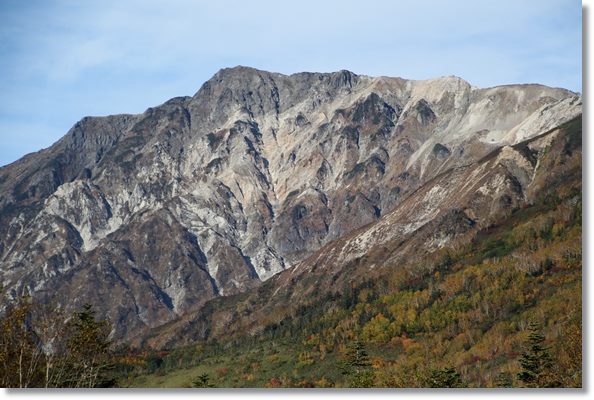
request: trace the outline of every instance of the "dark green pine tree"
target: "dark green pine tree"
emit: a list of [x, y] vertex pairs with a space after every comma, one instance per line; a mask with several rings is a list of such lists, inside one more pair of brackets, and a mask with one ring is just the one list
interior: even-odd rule
[[108, 372], [112, 367], [109, 349], [110, 343], [108, 339], [110, 327], [106, 320], [96, 320], [94, 308], [89, 304], [85, 304], [80, 312], [75, 313], [74, 317], [69, 324], [70, 335], [67, 341], [69, 375], [65, 375], [65, 381], [59, 386], [80, 388], [107, 387], [114, 385], [115, 383], [112, 377], [108, 376]]
[[347, 376], [349, 387], [356, 388], [368, 388], [373, 386], [374, 376], [368, 354], [367, 353], [363, 344], [360, 340], [356, 340], [348, 345], [345, 354], [345, 360], [342, 365], [342, 373]]
[[213, 388], [216, 386], [210, 383], [210, 378], [208, 374], [205, 373], [200, 375], [192, 382], [192, 386], [195, 388]]
[[519, 361], [523, 370], [516, 377], [522, 382], [525, 387], [553, 387], [557, 386], [552, 373], [553, 362], [547, 348], [544, 344], [545, 338], [541, 331], [541, 326], [536, 323], [530, 323], [529, 328], [530, 333], [526, 342], [524, 351]]
[[514, 383], [513, 380], [513, 376], [511, 373], [507, 372], [502, 372], [497, 375], [497, 376], [494, 383], [496, 387], [503, 388], [512, 388]]
[[460, 375], [455, 369], [450, 367], [447, 367], [440, 370], [433, 370], [430, 375], [428, 379], [427, 386], [433, 388], [462, 388], [466, 386], [462, 380]]

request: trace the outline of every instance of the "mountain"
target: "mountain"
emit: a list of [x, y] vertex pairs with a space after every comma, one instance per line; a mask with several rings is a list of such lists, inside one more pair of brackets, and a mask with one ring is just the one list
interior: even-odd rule
[[[174, 98], [141, 114], [83, 118], [56, 144], [0, 169], [0, 278], [7, 301], [29, 292], [34, 298], [71, 310], [89, 302], [114, 323], [113, 339], [123, 341], [152, 339], [155, 346], [199, 339], [234, 325], [256, 329], [253, 321], [263, 321], [253, 313], [270, 314], [272, 310], [312, 297], [343, 281], [359, 279], [388, 263], [401, 263], [458, 243], [518, 208], [528, 205], [569, 168], [575, 168], [575, 159], [562, 161], [564, 130], [559, 127], [581, 115], [581, 96], [570, 91], [537, 85], [514, 85], [479, 89], [454, 76], [416, 82], [399, 78], [360, 76], [347, 71], [332, 73], [300, 73], [289, 76], [242, 67], [220, 70], [191, 97]], [[254, 318], [241, 322], [222, 308], [218, 316], [213, 305], [254, 299], [261, 294], [261, 307], [245, 312]]]
[[[259, 287], [240, 294], [218, 298], [172, 322], [154, 329], [131, 343], [140, 350], [126, 351], [125, 368], [119, 384], [128, 387], [190, 387], [196, 376], [206, 376], [216, 387], [412, 387], [455, 386], [482, 387], [582, 387], [582, 232], [581, 117], [514, 147], [516, 151], [538, 150], [526, 203], [491, 218], [492, 223], [482, 229], [464, 220], [461, 225], [446, 217], [447, 224], [431, 225], [422, 233], [404, 239], [381, 220], [326, 246], [304, 262], [269, 279]], [[527, 349], [532, 349], [535, 334], [547, 346], [540, 357], [550, 357], [551, 365], [535, 382], [524, 378]], [[356, 242], [380, 230], [398, 240], [366, 240], [363, 246], [364, 255], [345, 258], [335, 256], [348, 250], [354, 238]], [[346, 369], [355, 346], [369, 355], [370, 366], [354, 375]], [[451, 236], [446, 247], [433, 250], [430, 238], [445, 233]], [[486, 168], [501, 155], [497, 150], [480, 168]], [[457, 236], [451, 226], [465, 226]], [[443, 375], [460, 379], [442, 381]]]
[[[499, 228], [523, 224], [538, 227], [541, 232], [552, 229], [553, 223], [563, 225], [575, 224], [573, 215], [581, 199], [581, 118], [577, 117], [559, 127], [516, 145], [500, 148], [473, 164], [453, 169], [440, 175], [421, 187], [382, 218], [326, 245], [291, 269], [278, 274], [260, 287], [242, 294], [224, 298], [196, 309], [175, 321], [140, 336], [134, 345], [142, 347], [172, 348], [213, 339], [245, 336], [247, 332], [253, 335], [292, 319], [299, 319], [306, 309], [316, 313], [348, 295], [355, 288], [361, 289], [390, 277], [392, 282], [405, 287], [426, 286], [435, 272], [441, 273], [452, 263], [450, 254], [461, 253], [467, 257], [485, 250], [476, 242], [479, 237], [488, 237]], [[545, 261], [534, 249], [524, 249], [524, 254], [515, 254], [511, 251], [530, 242], [530, 235], [524, 235], [526, 239], [512, 239], [509, 247], [498, 238], [493, 247], [503, 246], [505, 256], [512, 252], [512, 259], [523, 258], [521, 262], [513, 261], [513, 270], [533, 274]], [[563, 258], [573, 248], [555, 245], [549, 257]], [[554, 220], [544, 212], [557, 207], [563, 210], [563, 217]], [[581, 245], [577, 237], [569, 246]], [[382, 292], [376, 286], [372, 293]], [[501, 258], [495, 251], [491, 257]], [[495, 286], [487, 290], [501, 290]], [[521, 217], [523, 209], [528, 216]], [[390, 294], [400, 292], [395, 288]]]

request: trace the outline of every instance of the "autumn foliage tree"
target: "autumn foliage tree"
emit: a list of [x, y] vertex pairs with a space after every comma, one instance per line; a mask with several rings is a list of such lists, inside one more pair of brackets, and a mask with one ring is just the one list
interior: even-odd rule
[[68, 386], [93, 388], [91, 387], [104, 386], [109, 383], [109, 379], [103, 374], [109, 369], [109, 340], [108, 342], [109, 328], [107, 322], [103, 320], [97, 320], [95, 316], [95, 312], [90, 304], [85, 304], [80, 312], [76, 313], [73, 319], [69, 324], [69, 328], [71, 332], [69, 339], [67, 342], [68, 356], [72, 367], [72, 373], [69, 379]]
[[89, 387], [108, 386], [114, 383], [106, 374], [111, 360], [108, 337], [110, 328], [107, 322], [95, 319], [95, 313], [90, 305], [86, 305], [67, 322], [62, 318], [62, 314], [57, 312], [52, 313], [42, 306], [32, 304], [31, 300], [26, 297], [8, 307], [0, 319], [0, 385], [7, 388], [58, 387]]
[[26, 388], [39, 386], [43, 378], [40, 368], [43, 355], [37, 335], [31, 328], [29, 319], [31, 306], [29, 298], [25, 297], [16, 305], [9, 306], [0, 322], [0, 383], [2, 387]]

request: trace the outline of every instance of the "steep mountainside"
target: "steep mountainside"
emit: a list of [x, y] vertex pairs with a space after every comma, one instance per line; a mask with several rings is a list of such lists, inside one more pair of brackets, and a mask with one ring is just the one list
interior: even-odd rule
[[[260, 332], [265, 328], [300, 314], [305, 307], [320, 308], [323, 304], [341, 297], [353, 287], [359, 287], [368, 280], [377, 280], [386, 276], [398, 276], [401, 284], [427, 278], [440, 269], [439, 257], [466, 248], [467, 254], [476, 251], [471, 243], [476, 240], [477, 234], [496, 227], [518, 210], [538, 204], [553, 209], [559, 201], [559, 196], [565, 196], [565, 219], [569, 219], [580, 200], [581, 180], [581, 118], [577, 118], [560, 127], [518, 144], [498, 149], [473, 165], [450, 170], [427, 183], [379, 220], [330, 243], [291, 269], [277, 275], [258, 288], [243, 294], [219, 299], [187, 314], [178, 320], [141, 336], [135, 343], [161, 348], [168, 348], [210, 339]], [[533, 264], [538, 264], [540, 257], [530, 254], [515, 254], [514, 269], [532, 273]], [[148, 342], [141, 341], [150, 336]]]
[[[538, 136], [581, 114], [581, 98], [573, 92], [536, 85], [519, 85], [477, 89], [456, 76], [416, 82], [397, 78], [359, 76], [347, 71], [327, 74], [301, 73], [288, 76], [241, 67], [218, 71], [194, 96], [173, 99], [142, 114], [83, 118], [57, 144], [0, 169], [0, 278], [8, 299], [27, 292], [70, 309], [90, 301], [115, 324], [114, 338], [126, 340], [201, 307], [212, 298], [236, 294], [255, 287], [288, 267], [298, 267], [278, 277], [281, 287], [299, 281], [305, 294], [315, 289], [307, 275], [319, 276], [318, 286], [332, 277], [332, 264], [342, 267], [369, 252], [372, 245], [403, 242], [397, 256], [438, 248], [529, 201], [542, 182], [537, 177], [556, 133]], [[323, 275], [314, 272], [321, 264], [326, 266]]]

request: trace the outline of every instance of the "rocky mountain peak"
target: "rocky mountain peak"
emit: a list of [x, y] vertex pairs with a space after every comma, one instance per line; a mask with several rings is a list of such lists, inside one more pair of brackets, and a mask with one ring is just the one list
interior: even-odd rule
[[[53, 146], [0, 169], [0, 278], [10, 299], [27, 291], [70, 308], [89, 301], [101, 306], [101, 313], [120, 323], [113, 334], [118, 338], [128, 338], [144, 329], [158, 326], [216, 297], [242, 292], [301, 262], [322, 247], [380, 219], [442, 173], [475, 163], [499, 148], [528, 140], [581, 114], [581, 98], [568, 91], [540, 86], [513, 86], [479, 89], [454, 76], [423, 81], [357, 75], [351, 72], [279, 74], [239, 66], [218, 71], [194, 96], [174, 98], [141, 114], [84, 118]], [[403, 230], [413, 232], [438, 215], [432, 212], [415, 213]], [[111, 296], [115, 303], [103, 303], [103, 296]], [[472, 223], [481, 224], [480, 216], [475, 216]]]

